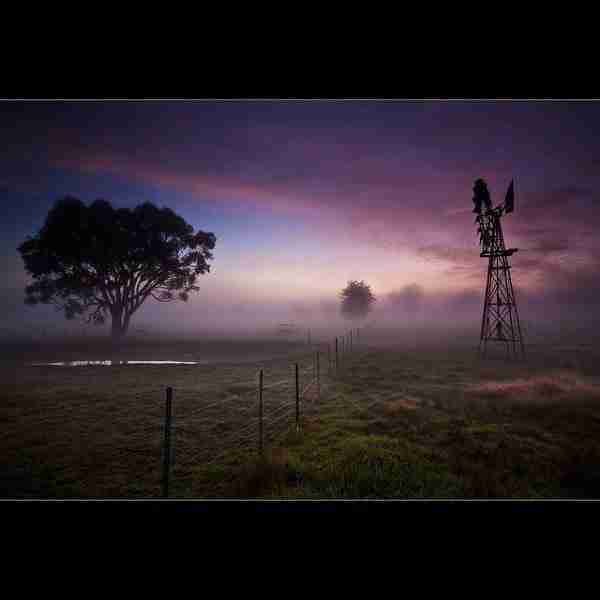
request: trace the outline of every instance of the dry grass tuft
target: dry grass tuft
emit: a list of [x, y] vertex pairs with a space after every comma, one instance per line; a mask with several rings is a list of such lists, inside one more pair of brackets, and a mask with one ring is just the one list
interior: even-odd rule
[[579, 375], [566, 372], [557, 372], [557, 373], [525, 379], [523, 378], [506, 381], [489, 381], [468, 386], [465, 390], [465, 396], [483, 396], [491, 400], [503, 400], [538, 403], [571, 401], [587, 399], [600, 400], [600, 386], [588, 383]]
[[395, 397], [385, 401], [382, 405], [383, 412], [389, 416], [394, 416], [402, 414], [406, 410], [415, 410], [420, 407], [421, 402], [417, 398], [406, 396], [399, 397]]

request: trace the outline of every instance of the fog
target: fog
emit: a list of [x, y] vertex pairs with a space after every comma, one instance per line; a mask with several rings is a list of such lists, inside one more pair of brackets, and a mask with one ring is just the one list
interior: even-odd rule
[[[370, 324], [380, 343], [430, 344], [436, 342], [449, 346], [453, 344], [478, 345], [484, 291], [467, 290], [457, 293], [432, 294], [415, 282], [385, 294], [376, 295], [377, 300], [366, 319], [352, 321], [341, 317], [339, 298], [329, 298], [290, 302], [262, 302], [224, 299], [218, 303], [201, 294], [192, 297], [187, 303], [179, 302], [164, 304], [147, 302], [134, 316], [125, 343], [137, 343], [147, 340], [184, 340], [201, 342], [211, 339], [283, 339], [306, 341], [309, 329], [313, 340], [330, 340], [353, 328]], [[594, 298], [584, 298], [578, 302], [555, 294], [537, 295], [515, 288], [525, 344], [562, 343], [566, 340], [576, 343], [596, 343], [599, 326]], [[12, 295], [5, 295], [3, 302], [3, 317], [0, 321], [0, 343], [7, 346], [13, 343], [40, 345], [71, 341], [89, 345], [106, 342], [109, 338], [109, 323], [102, 326], [87, 325], [79, 320], [68, 321], [51, 306], [25, 306], [15, 289]], [[295, 335], [279, 336], [280, 324], [294, 324], [296, 331]]]

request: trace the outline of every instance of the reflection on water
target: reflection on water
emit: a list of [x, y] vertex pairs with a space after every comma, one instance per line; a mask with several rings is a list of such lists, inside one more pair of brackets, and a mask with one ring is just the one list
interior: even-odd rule
[[78, 361], [68, 361], [54, 362], [32, 363], [32, 366], [99, 366], [138, 365], [194, 365], [199, 363], [196, 361], [142, 361], [101, 360], [97, 361], [89, 360], [82, 360]]

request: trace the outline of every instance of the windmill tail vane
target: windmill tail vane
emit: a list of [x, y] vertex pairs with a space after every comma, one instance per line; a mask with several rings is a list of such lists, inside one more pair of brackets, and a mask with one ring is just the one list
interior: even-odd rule
[[514, 211], [514, 180], [512, 180], [507, 191], [504, 205], [505, 209], [505, 213], [509, 213]]
[[487, 185], [483, 179], [475, 180], [473, 201], [475, 205], [473, 212], [477, 213], [476, 221], [480, 238], [480, 256], [488, 259], [488, 265], [479, 348], [481, 353], [485, 356], [489, 341], [505, 344], [507, 355], [524, 356], [525, 351], [511, 274], [510, 257], [519, 250], [515, 248], [506, 249], [501, 223], [501, 216], [514, 212], [514, 179], [510, 184], [507, 191], [504, 204], [493, 208]]

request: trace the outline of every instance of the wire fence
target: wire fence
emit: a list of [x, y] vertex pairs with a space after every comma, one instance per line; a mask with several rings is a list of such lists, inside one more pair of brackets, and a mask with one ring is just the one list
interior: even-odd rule
[[[364, 346], [365, 330], [368, 326], [351, 330], [329, 343], [312, 341], [309, 333], [310, 352], [298, 356], [290, 363], [289, 359], [272, 363], [270, 369], [260, 369], [253, 380], [236, 383], [236, 388], [244, 391], [231, 393], [218, 400], [186, 408], [185, 415], [178, 419], [177, 390], [170, 387], [166, 388], [164, 417], [160, 430], [161, 439], [162, 497], [169, 497], [173, 466], [210, 465], [220, 464], [227, 456], [247, 457], [250, 452], [262, 457], [268, 446], [281, 442], [292, 430], [301, 434], [303, 415], [317, 412], [324, 390], [341, 372], [351, 356]], [[182, 452], [176, 452], [180, 445]]]

